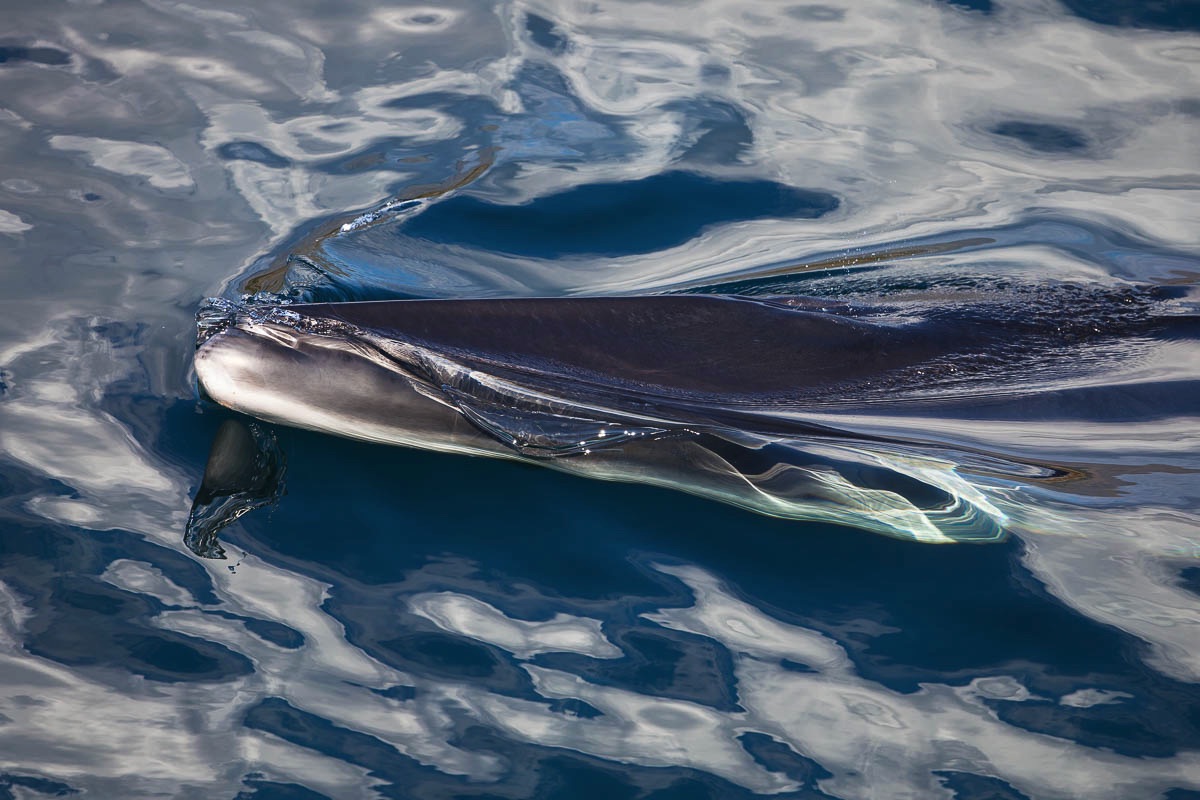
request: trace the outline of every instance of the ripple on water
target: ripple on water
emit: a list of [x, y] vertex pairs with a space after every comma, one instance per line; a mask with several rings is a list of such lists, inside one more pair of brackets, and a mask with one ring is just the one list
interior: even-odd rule
[[[319, 797], [827, 797], [1180, 798], [1200, 790], [1197, 503], [1196, 336], [1196, 10], [1186, 1], [1022, 4], [973, 0], [831, 4], [641, 3], [424, 5], [212, 3], [8, 5], [0, 51], [0, 298], [0, 736], [0, 795]], [[995, 349], [942, 363], [923, 388], [977, 390], [1003, 368], [1022, 380], [958, 406], [896, 402], [895, 385], [879, 383], [863, 408], [821, 407], [808, 420], [949, 451], [1005, 510], [1013, 537], [992, 546], [925, 547], [834, 524], [776, 520], [653, 487], [591, 481], [517, 464], [377, 447], [277, 427], [289, 465], [286, 496], [224, 528], [225, 561], [194, 558], [181, 541], [213, 437], [228, 417], [196, 399], [190, 375], [195, 310], [205, 296], [264, 301], [704, 293], [807, 296], [812, 308], [866, 308], [896, 327], [974, 312], [974, 324], [939, 328], [946, 338], [995, 335]], [[1069, 346], [1038, 345], [1036, 364], [1023, 360], [1024, 321], [1066, 330]], [[945, 485], [891, 484], [911, 501], [932, 502]]]

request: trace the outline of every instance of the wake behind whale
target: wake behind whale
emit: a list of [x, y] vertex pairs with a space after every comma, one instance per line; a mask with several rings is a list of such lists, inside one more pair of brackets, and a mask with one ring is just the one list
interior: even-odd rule
[[1096, 375], [1137, 363], [1138, 341], [1188, 322], [1157, 313], [1163, 291], [1042, 286], [1036, 292], [924, 294], [853, 303], [794, 296], [760, 298], [704, 295], [492, 300], [421, 300], [253, 306], [213, 299], [201, 312], [195, 366], [202, 389], [219, 404], [267, 421], [375, 442], [528, 461], [588, 477], [645, 483], [677, 489], [777, 517], [837, 522], [926, 543], [1001, 539], [1011, 522], [1005, 500], [1023, 486], [1073, 477], [1069, 469], [946, 435], [932, 420], [970, 421], [984, 409], [989, 418], [1051, 412], [1089, 419], [1106, 412], [1086, 398]]

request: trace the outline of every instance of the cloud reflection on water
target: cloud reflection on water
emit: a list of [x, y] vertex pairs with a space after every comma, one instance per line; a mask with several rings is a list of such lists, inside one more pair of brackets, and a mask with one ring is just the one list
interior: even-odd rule
[[[1195, 742], [1179, 733], [1174, 754], [1139, 758], [1006, 722], [1009, 707], [1105, 711], [1136, 702], [1105, 686], [1031, 691], [1018, 673], [925, 683], [906, 694], [864, 673], [846, 639], [759, 608], [750, 585], [729, 586], [717, 564], [658, 566], [659, 574], [686, 584], [689, 601], [640, 610], [636, 625], [710, 643], [732, 663], [734, 708], [611, 685], [551, 658], [622, 660], [633, 648], [616, 635], [625, 606], [557, 597], [561, 617], [512, 617], [498, 601], [412, 582], [395, 590], [410, 604], [376, 606], [408, 630], [476, 644], [510, 669], [509, 691], [435, 669], [400, 671], [351, 641], [318, 565], [251, 552], [232, 575], [223, 563], [185, 561], [179, 539], [199, 465], [172, 464], [157, 450], [164, 404], [191, 394], [185, 374], [195, 305], [258, 260], [309, 242], [314, 227], [373, 208], [415, 184], [445, 184], [494, 146], [495, 163], [468, 187], [477, 202], [520, 215], [521, 203], [610, 182], [636, 183], [669, 168], [825, 191], [841, 204], [820, 218], [727, 221], [662, 251], [539, 259], [408, 237], [403, 220], [324, 241], [325, 253], [352, 286], [430, 295], [635, 292], [719, 284], [786, 266], [946, 239], [995, 237], [997, 246], [888, 261], [924, 273], [1036, 274], [1040, 279], [1195, 283], [1196, 105], [1188, 90], [1200, 77], [1194, 34], [1096, 26], [1039, 3], [998, 2], [987, 16], [951, 4], [855, 3], [852, 7], [762, 6], [719, 0], [689, 8], [657, 3], [307, 8], [260, 3], [255, 12], [158, 0], [140, 5], [9, 9], [13, 57], [1, 69], [0, 143], [9, 173], [0, 184], [4, 314], [0, 322], [0, 418], [5, 524], [68, 537], [72, 548], [17, 562], [0, 585], [0, 764], [6, 772], [36, 772], [102, 796], [233, 796], [251, 772], [339, 797], [379, 797], [380, 765], [353, 748], [323, 750], [282, 723], [317, 719], [375, 742], [421, 782], [467, 792], [532, 793], [537, 759], [571, 751], [621, 764], [665, 785], [686, 766], [753, 791], [780, 792], [803, 786], [842, 796], [951, 796], [940, 770], [994, 777], [1033, 797], [1129, 797], [1200, 785]], [[1021, 561], [1048, 590], [1079, 613], [1148, 643], [1140, 658], [1179, 681], [1197, 680], [1196, 598], [1178, 577], [1196, 559], [1195, 412], [1189, 408], [1151, 420], [1070, 424], [940, 420], [941, 432], [1015, 454], [1044, 450], [1108, 477], [1108, 495], [1066, 506], [1050, 495], [1025, 523]], [[250, 674], [176, 682], [135, 675], [126, 664], [67, 664], [29, 650], [43, 626], [76, 612], [36, 592], [37, 566], [148, 604], [136, 630], [194, 637], [250, 661]], [[1157, 349], [1141, 382], [1196, 380], [1197, 356], [1188, 344]], [[138, 556], [103, 549], [113, 535], [152, 543]], [[142, 327], [123, 344], [98, 330], [107, 319]], [[856, 287], [847, 266], [830, 266], [819, 277]], [[498, 740], [472, 746], [471, 725], [494, 731]]]
[[[924, 683], [916, 693], [903, 694], [859, 675], [841, 645], [824, 633], [771, 618], [751, 603], [732, 596], [715, 576], [696, 567], [658, 565], [656, 569], [683, 582], [694, 597], [692, 605], [644, 612], [641, 618], [665, 628], [714, 640], [733, 655], [737, 712], [595, 684], [563, 670], [528, 664], [534, 699], [492, 693], [471, 685], [397, 672], [347, 643], [341, 624], [324, 610], [325, 585], [249, 556], [235, 576], [215, 564], [211, 574], [219, 604], [200, 604], [151, 565], [127, 560], [109, 565], [105, 579], [125, 589], [156, 597], [167, 605], [154, 624], [229, 647], [253, 661], [254, 674], [213, 685], [161, 684], [136, 691], [117, 675], [88, 677], [19, 651], [20, 627], [6, 633], [11, 696], [3, 711], [21, 732], [21, 744], [4, 750], [13, 758], [35, 753], [48, 774], [94, 790], [136, 772], [146, 792], [214, 788], [209, 763], [215, 757], [232, 767], [226, 781], [259, 769], [274, 779], [299, 780], [343, 797], [353, 784], [367, 797], [364, 776], [341, 764], [237, 726], [236, 720], [269, 698], [388, 744], [419, 763], [488, 783], [505, 776], [504, 758], [454, 747], [460, 713], [520, 740], [640, 766], [685, 766], [715, 774], [758, 793], [794, 790], [802, 784], [757, 762], [741, 743], [752, 732], [772, 738], [831, 774], [820, 788], [841, 797], [869, 797], [882, 784], [899, 796], [938, 796], [938, 768], [994, 776], [1032, 796], [1128, 797], [1176, 786], [1200, 786], [1200, 754], [1185, 752], [1169, 758], [1134, 758], [1025, 730], [997, 719], [994, 703], [1043, 702], [1010, 676], [995, 676], [956, 686]], [[409, 601], [422, 617], [431, 603], [471, 609], [470, 637], [527, 658], [535, 653], [512, 632], [570, 624], [562, 615], [548, 623], [523, 623], [469, 597], [417, 594]], [[251, 633], [226, 613], [286, 621], [304, 636], [299, 648], [282, 648]], [[1121, 694], [1096, 689], [1071, 692], [1061, 703], [1120, 702]], [[553, 711], [550, 704], [563, 699], [581, 700], [601, 714], [582, 718]], [[379, 692], [397, 684], [413, 687], [410, 699], [393, 700]], [[580, 647], [574, 638], [559, 645], [544, 638], [537, 651]], [[95, 754], [86, 774], [77, 773], [81, 748]], [[17, 625], [30, 614], [9, 594]], [[106, 756], [94, 750], [102, 728]], [[21, 698], [49, 697], [28, 707]], [[193, 763], [178, 757], [196, 752]], [[141, 792], [122, 782], [125, 793]]]

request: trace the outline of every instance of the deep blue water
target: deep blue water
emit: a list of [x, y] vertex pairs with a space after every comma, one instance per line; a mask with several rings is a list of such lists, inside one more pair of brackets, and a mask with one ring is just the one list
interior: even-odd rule
[[[1200, 796], [1200, 350], [1197, 346], [1200, 37], [1194, 4], [964, 2], [759, 5], [725, 3], [453, 4], [424, 7], [313, 3], [203, 4], [159, 1], [8, 8], [0, 55], [0, 796], [319, 798], [1031, 798], [1184, 798]], [[1004, 540], [984, 545], [915, 543], [829, 522], [781, 520], [649, 485], [593, 481], [524, 464], [374, 445], [280, 426], [260, 427], [285, 462], [279, 497], [219, 532], [226, 559], [198, 558], [183, 536], [216, 431], [235, 415], [200, 397], [191, 368], [196, 313], [207, 296], [254, 302], [684, 293], [788, 294], [965, 314], [985, 301], [1073, 338], [1020, 376], [1026, 383], [945, 414], [930, 406], [813, 412], [881, 435], [916, 436], [986, 458], [1047, 468], [1055, 480], [983, 480], [980, 491], [1008, 516]]]

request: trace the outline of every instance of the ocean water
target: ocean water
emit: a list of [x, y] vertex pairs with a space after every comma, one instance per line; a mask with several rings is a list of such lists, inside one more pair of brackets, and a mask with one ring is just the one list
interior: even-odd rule
[[[851, 4], [596, 2], [473, 4], [80, 2], [6, 8], [0, 59], [0, 797], [465, 798], [1168, 798], [1200, 797], [1200, 245], [1200, 16], [1191, 2], [860, 2]], [[658, 487], [597, 481], [516, 463], [386, 447], [253, 422], [202, 399], [192, 369], [197, 312], [210, 296], [238, 302], [668, 294], [796, 295], [903, 309], [912, 315], [996, 313], [1058, 336], [1031, 365], [993, 348], [961, 379], [972, 403], [898, 406], [887, 390], [855, 409], [815, 404], [810, 418], [1031, 468], [980, 484], [1006, 524], [988, 544], [925, 544], [833, 522], [777, 519]], [[214, 435], [233, 419], [279, 454], [255, 508], [219, 532], [224, 560], [197, 556], [184, 537]], [[971, 381], [1005, 367], [1003, 390]]]

